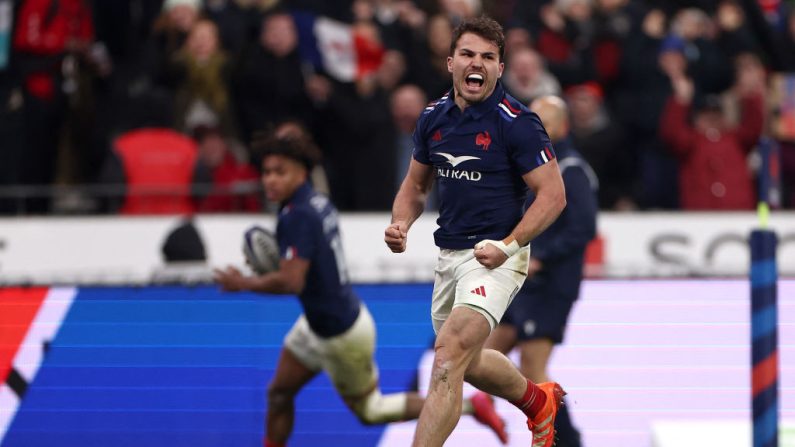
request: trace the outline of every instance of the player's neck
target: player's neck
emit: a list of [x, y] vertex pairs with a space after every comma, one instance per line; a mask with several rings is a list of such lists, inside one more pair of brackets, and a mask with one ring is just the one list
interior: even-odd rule
[[454, 93], [454, 102], [459, 109], [463, 112], [465, 109], [471, 105], [469, 102], [456, 93]]
[[472, 102], [467, 100], [460, 95], [456, 89], [453, 89], [453, 93], [454, 97], [453, 98], [454, 102], [459, 109], [463, 112], [466, 108], [471, 107], [486, 101], [495, 93], [493, 89], [482, 101]]

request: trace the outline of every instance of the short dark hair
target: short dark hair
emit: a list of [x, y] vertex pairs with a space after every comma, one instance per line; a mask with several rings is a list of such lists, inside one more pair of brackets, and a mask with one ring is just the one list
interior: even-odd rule
[[499, 61], [503, 62], [505, 47], [505, 39], [502, 26], [495, 20], [486, 16], [479, 17], [466, 20], [459, 24], [453, 31], [450, 49], [450, 57], [454, 54], [458, 42], [462, 35], [466, 33], [472, 33], [477, 35], [486, 40], [493, 42], [499, 48]]
[[322, 157], [319, 149], [314, 143], [310, 136], [299, 134], [292, 134], [279, 137], [273, 131], [254, 139], [252, 147], [257, 156], [257, 160], [261, 163], [264, 158], [271, 155], [279, 155], [287, 157], [296, 161], [304, 165], [309, 173], [316, 165], [320, 163]]

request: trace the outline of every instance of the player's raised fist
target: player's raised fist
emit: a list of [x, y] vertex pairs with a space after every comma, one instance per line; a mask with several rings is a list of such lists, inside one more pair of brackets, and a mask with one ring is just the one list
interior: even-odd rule
[[406, 248], [407, 232], [407, 227], [405, 223], [400, 222], [396, 222], [391, 224], [386, 228], [384, 240], [387, 245], [393, 253], [400, 253], [404, 252]]

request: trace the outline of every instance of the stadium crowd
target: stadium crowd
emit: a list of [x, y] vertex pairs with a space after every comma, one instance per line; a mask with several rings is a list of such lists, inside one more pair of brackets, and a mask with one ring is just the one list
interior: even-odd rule
[[265, 209], [258, 179], [258, 155], [249, 149], [262, 131], [309, 132], [322, 150], [325, 163], [312, 176], [317, 189], [328, 192], [342, 211], [388, 210], [411, 157], [413, 124], [428, 102], [442, 96], [451, 86], [446, 64], [452, 28], [464, 18], [487, 13], [506, 28], [505, 88], [525, 103], [545, 94], [561, 95], [570, 107], [573, 141], [600, 178], [599, 207], [604, 210], [700, 210], [751, 209], [756, 201], [757, 144], [763, 135], [780, 144], [781, 206], [795, 205], [795, 2], [768, 0], [561, 0], [532, 1], [460, 0], [145, 0], [0, 0], [0, 6], [12, 4], [11, 26], [1, 30], [8, 38], [11, 56], [0, 67], [0, 214], [256, 212]]

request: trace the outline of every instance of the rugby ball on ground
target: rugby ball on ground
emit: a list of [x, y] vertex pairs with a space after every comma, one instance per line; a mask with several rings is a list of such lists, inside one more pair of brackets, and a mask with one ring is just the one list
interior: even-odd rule
[[246, 262], [253, 271], [258, 274], [263, 274], [278, 270], [280, 258], [280, 254], [277, 240], [272, 232], [260, 226], [253, 226], [244, 232], [243, 252]]

